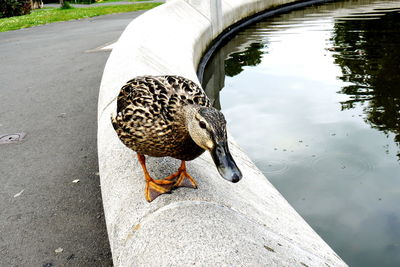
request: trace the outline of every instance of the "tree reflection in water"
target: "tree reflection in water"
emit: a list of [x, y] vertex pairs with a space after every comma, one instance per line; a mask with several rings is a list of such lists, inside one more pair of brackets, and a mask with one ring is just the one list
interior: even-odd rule
[[261, 58], [263, 53], [266, 53], [262, 49], [264, 48], [264, 44], [260, 43], [252, 43], [243, 50], [245, 51], [236, 52], [229, 55], [225, 62], [225, 74], [230, 77], [236, 76], [243, 71], [243, 66], [255, 66], [261, 63]]
[[[394, 10], [379, 17], [364, 17], [357, 20], [353, 18], [347, 19], [346, 18], [338, 20], [334, 27], [334, 34], [332, 38], [334, 46], [332, 50], [336, 52], [334, 56], [336, 65], [337, 64], [342, 68], [342, 76], [338, 77], [345, 82], [349, 82], [351, 85], [344, 86], [338, 93], [346, 94], [350, 96], [350, 100], [341, 102], [342, 109], [349, 109], [353, 108], [358, 104], [363, 106], [363, 110], [365, 114], [365, 121], [373, 127], [387, 133], [391, 132], [395, 134], [395, 142], [400, 148], [400, 34], [400, 15], [399, 10]], [[400, 161], [400, 151], [397, 155]]]

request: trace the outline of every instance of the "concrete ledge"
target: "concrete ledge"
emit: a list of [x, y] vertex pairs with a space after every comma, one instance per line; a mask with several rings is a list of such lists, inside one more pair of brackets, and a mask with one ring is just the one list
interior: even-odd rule
[[[208, 153], [188, 164], [188, 170], [200, 185], [198, 190], [180, 188], [169, 195], [163, 195], [150, 204], [144, 200], [144, 180], [142, 170], [136, 159], [136, 154], [120, 142], [110, 123], [110, 115], [116, 111], [116, 98], [122, 85], [134, 76], [172, 74], [181, 75], [197, 82], [196, 69], [201, 57], [210, 43], [225, 28], [241, 19], [271, 7], [292, 2], [283, 0], [186, 0], [174, 0], [147, 12], [130, 23], [122, 35], [110, 56], [105, 68], [100, 90], [98, 112], [98, 152], [103, 201], [108, 232], [115, 266], [183, 266], [195, 264], [207, 266], [347, 266], [331, 248], [321, 239], [276, 190], [230, 137], [230, 149], [244, 176], [238, 184], [232, 184], [220, 178]], [[155, 159], [149, 158], [148, 164], [150, 172], [156, 177], [163, 177], [178, 169], [179, 161], [169, 158]]]

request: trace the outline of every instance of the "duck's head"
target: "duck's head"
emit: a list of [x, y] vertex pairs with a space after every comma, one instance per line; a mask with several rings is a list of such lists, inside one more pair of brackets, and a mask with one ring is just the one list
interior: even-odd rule
[[222, 113], [215, 108], [198, 106], [194, 107], [192, 106], [187, 113], [186, 120], [189, 133], [191, 137], [197, 145], [204, 149], [209, 151], [220, 174], [223, 178], [234, 183], [238, 182], [242, 178], [242, 174], [229, 151], [226, 130], [226, 122]]

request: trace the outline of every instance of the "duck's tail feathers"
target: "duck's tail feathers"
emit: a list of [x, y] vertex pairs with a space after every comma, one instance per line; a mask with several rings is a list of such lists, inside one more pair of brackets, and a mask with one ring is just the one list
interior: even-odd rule
[[120, 126], [118, 122], [117, 117], [113, 112], [111, 115], [111, 122], [113, 126], [114, 129], [116, 130], [120, 128]]

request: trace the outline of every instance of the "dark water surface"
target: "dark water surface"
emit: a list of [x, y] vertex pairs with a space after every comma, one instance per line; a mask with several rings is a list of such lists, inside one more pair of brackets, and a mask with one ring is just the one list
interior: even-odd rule
[[350, 266], [400, 266], [400, 1], [360, 1], [342, 1], [293, 12], [258, 23], [239, 33], [220, 50], [209, 64], [205, 74], [204, 85], [217, 106], [221, 106], [226, 116], [230, 132], [275, 186], [305, 219]]

